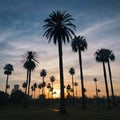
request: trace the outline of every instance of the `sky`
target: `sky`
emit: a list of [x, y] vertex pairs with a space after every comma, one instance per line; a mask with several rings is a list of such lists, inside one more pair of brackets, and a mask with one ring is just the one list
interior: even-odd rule
[[[40, 63], [36, 69], [32, 73], [32, 77], [31, 86], [34, 82], [38, 83], [42, 83], [42, 79], [40, 76], [40, 72], [42, 69], [46, 69], [47, 75], [45, 79], [46, 83], [50, 82], [50, 76], [53, 75], [56, 79], [54, 83], [54, 87], [59, 97], [59, 76], [58, 49], [56, 44], [55, 46], [52, 42], [48, 44], [48, 40], [43, 36], [44, 32], [43, 27], [45, 18], [48, 18], [49, 14], [53, 11], [61, 10], [62, 11], [66, 10], [75, 19], [74, 24], [76, 25], [76, 29], [75, 34], [77, 35], [81, 35], [85, 37], [88, 44], [88, 49], [82, 54], [83, 64], [83, 72], [85, 87], [87, 90], [86, 95], [91, 97], [95, 95], [95, 85], [93, 81], [95, 77], [98, 79], [98, 87], [102, 92], [99, 94], [106, 96], [105, 91], [105, 86], [104, 81], [102, 64], [96, 63], [94, 53], [97, 51], [95, 50], [103, 48], [110, 49], [114, 52], [116, 58], [115, 62], [111, 62], [111, 66], [113, 79], [113, 83], [115, 91], [115, 95], [120, 95], [120, 50], [120, 5], [120, 0], [0, 0], [0, 90], [4, 91], [5, 88], [6, 76], [3, 69], [4, 65], [8, 63], [12, 64], [14, 68], [13, 72], [9, 79], [9, 83], [10, 87], [9, 92], [10, 93], [14, 86], [14, 84], [19, 84], [22, 90], [22, 83], [25, 82], [26, 76], [26, 71], [23, 67], [20, 61], [24, 58], [21, 57], [28, 51], [35, 51], [39, 54], [37, 59]], [[75, 70], [74, 81], [78, 81], [78, 95], [81, 96], [81, 83], [80, 78], [78, 54], [73, 52], [72, 53], [71, 43], [67, 43], [65, 46], [63, 43], [63, 53], [64, 75], [64, 81], [65, 85], [71, 84], [71, 75], [69, 74], [69, 70], [72, 66]], [[107, 74], [109, 89], [110, 90], [108, 71]]]

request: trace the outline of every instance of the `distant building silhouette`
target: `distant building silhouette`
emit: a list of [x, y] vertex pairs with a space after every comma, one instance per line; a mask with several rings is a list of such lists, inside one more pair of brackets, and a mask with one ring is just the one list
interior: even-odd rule
[[19, 85], [17, 84], [15, 84], [13, 90], [12, 88], [12, 92], [14, 92], [18, 90], [19, 90]]

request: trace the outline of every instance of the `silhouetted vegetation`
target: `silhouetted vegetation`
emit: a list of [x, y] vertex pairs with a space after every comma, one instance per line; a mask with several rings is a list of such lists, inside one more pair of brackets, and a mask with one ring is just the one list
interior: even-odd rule
[[9, 100], [9, 95], [8, 94], [1, 91], [0, 92], [0, 106], [3, 105], [4, 105], [8, 104]]

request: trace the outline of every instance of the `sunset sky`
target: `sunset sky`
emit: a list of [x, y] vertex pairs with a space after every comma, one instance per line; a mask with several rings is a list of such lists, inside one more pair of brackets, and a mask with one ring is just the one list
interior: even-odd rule
[[[98, 49], [104, 48], [113, 50], [114, 54], [115, 54], [116, 58], [115, 62], [111, 62], [111, 67], [112, 71], [113, 81], [115, 92], [116, 95], [120, 95], [120, 34], [120, 0], [0, 0], [0, 90], [4, 91], [5, 87], [6, 77], [3, 70], [4, 65], [8, 63], [12, 64], [14, 67], [14, 71], [9, 80], [9, 84], [11, 88], [9, 91], [9, 93], [15, 84], [19, 84], [22, 90], [22, 84], [26, 78], [26, 70], [23, 68], [21, 63], [22, 57], [27, 51], [36, 51], [38, 54], [38, 60], [40, 63], [38, 67], [33, 71], [32, 76], [32, 80], [31, 84], [35, 83], [41, 83], [42, 79], [40, 76], [40, 72], [42, 69], [46, 69], [47, 75], [45, 79], [46, 83], [50, 82], [50, 77], [51, 75], [55, 76], [56, 80], [54, 83], [55, 91], [57, 91], [59, 96], [59, 74], [58, 51], [58, 47], [52, 43], [52, 42], [48, 44], [48, 40], [43, 36], [44, 31], [43, 29], [44, 21], [49, 15], [52, 11], [61, 10], [66, 10], [75, 19], [74, 23], [77, 27], [75, 31], [76, 35], [82, 35], [86, 38], [88, 45], [88, 50], [82, 53], [83, 65], [83, 71], [85, 86], [87, 90], [86, 95], [91, 96], [95, 95], [95, 86], [93, 80], [95, 76], [98, 80], [98, 88], [101, 89], [101, 95], [105, 95], [105, 86], [104, 81], [102, 64], [96, 63], [94, 55], [95, 51]], [[65, 85], [71, 84], [71, 77], [68, 70], [72, 67], [75, 68], [75, 72], [74, 80], [78, 82], [78, 88], [79, 96], [81, 96], [81, 85], [79, 71], [79, 67], [78, 54], [73, 52], [72, 53], [71, 43], [64, 45], [63, 43], [63, 49], [64, 71], [64, 79]], [[109, 75], [108, 77], [108, 84], [109, 82]], [[110, 90], [110, 84], [109, 87]]]

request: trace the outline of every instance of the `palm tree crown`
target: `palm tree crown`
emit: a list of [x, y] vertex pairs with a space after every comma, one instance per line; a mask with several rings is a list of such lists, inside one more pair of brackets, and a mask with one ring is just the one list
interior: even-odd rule
[[52, 83], [55, 81], [55, 77], [53, 76], [52, 77], [51, 75], [50, 80]]
[[47, 23], [43, 26], [45, 31], [44, 36], [47, 36], [45, 37], [50, 40], [47, 42], [50, 42], [53, 37], [53, 40], [55, 44], [56, 44], [58, 40], [60, 40], [64, 42], [65, 43], [66, 43], [66, 39], [68, 43], [72, 37], [71, 35], [73, 34], [74, 35], [73, 29], [74, 31], [76, 27], [75, 26], [75, 25], [71, 22], [75, 20], [71, 17], [71, 15], [65, 11], [61, 12], [63, 11], [59, 11], [55, 12], [54, 11], [49, 15], [49, 18], [48, 18], [43, 22]]
[[46, 77], [47, 73], [45, 69], [42, 69], [40, 73], [41, 78], [42, 77]]
[[110, 58], [111, 61], [113, 61], [115, 60], [115, 57], [112, 51], [108, 49], [102, 48], [103, 49], [98, 49], [95, 53], [97, 63], [98, 62], [108, 62]]
[[75, 71], [73, 67], [71, 69], [70, 67], [69, 73], [72, 75], [76, 74], [75, 73]]
[[72, 45], [72, 50], [75, 52], [79, 51], [77, 50], [83, 51], [88, 48], [86, 47], [88, 46], [85, 38], [83, 37], [85, 36], [75, 36], [75, 37], [72, 41], [71, 47]]
[[12, 73], [12, 71], [14, 71], [13, 65], [9, 64], [6, 64], [4, 67], [4, 74], [9, 75], [13, 74]]
[[25, 69], [32, 70], [32, 71], [36, 68], [37, 64], [38, 63], [39, 63], [37, 60], [37, 52], [33, 51], [29, 51], [24, 55], [23, 56], [24, 59], [22, 60], [23, 66]]

